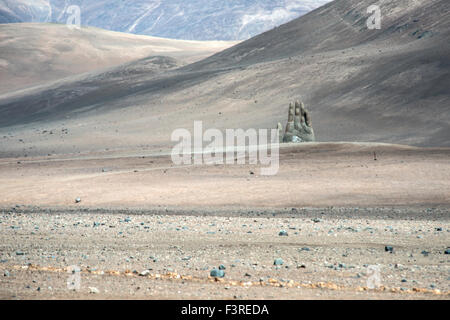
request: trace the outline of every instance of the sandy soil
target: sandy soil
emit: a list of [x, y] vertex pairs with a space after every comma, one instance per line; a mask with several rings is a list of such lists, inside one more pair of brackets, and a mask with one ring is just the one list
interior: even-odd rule
[[404, 205], [425, 206], [450, 205], [450, 165], [449, 160], [450, 148], [427, 149], [380, 144], [336, 143], [313, 143], [298, 146], [284, 147], [281, 151], [279, 174], [272, 176], [261, 176], [259, 166], [243, 165], [212, 165], [175, 167], [170, 157], [164, 151], [157, 153], [136, 150], [118, 154], [114, 152], [32, 158], [0, 159], [1, 180], [0, 189], [1, 194], [0, 205], [31, 204], [42, 206], [72, 206], [76, 197], [83, 199], [79, 206], [108, 208], [118, 206], [132, 208], [154, 206], [191, 208], [206, 207], [324, 207], [331, 206], [340, 207], [357, 206], [368, 207]]
[[235, 44], [238, 42], [214, 41], [188, 41], [168, 39], [114, 32], [92, 27], [82, 27], [78, 29], [69, 29], [65, 24], [35, 23], [16, 23], [12, 24], [0, 24], [0, 94], [5, 94], [29, 87], [41, 85], [66, 77], [113, 67], [125, 63], [152, 56], [162, 56], [174, 58], [182, 65], [200, 60]]
[[[68, 155], [57, 158], [0, 159], [1, 190], [0, 245], [1, 299], [75, 299], [79, 298], [138, 299], [353, 299], [448, 299], [450, 292], [449, 277], [449, 256], [444, 253], [449, 245], [450, 170], [449, 149], [428, 149], [376, 144], [311, 144], [282, 148], [280, 174], [272, 177], [260, 176], [257, 166], [194, 166], [174, 169], [167, 155], [87, 154], [78, 158]], [[67, 290], [67, 267], [73, 265], [81, 267], [81, 288], [77, 291]], [[367, 288], [373, 264], [380, 269], [380, 288], [371, 291]], [[209, 277], [210, 271], [221, 264], [225, 266], [225, 278], [216, 280]], [[275, 258], [283, 258], [283, 266], [274, 266]], [[385, 246], [393, 246], [393, 253], [385, 252]], [[146, 276], [138, 276], [143, 270], [150, 270]], [[279, 236], [281, 230], [287, 231], [288, 236]], [[78, 196], [82, 202], [74, 204]]]
[[[81, 30], [80, 47], [64, 58], [52, 54], [69, 49], [65, 44], [50, 42], [44, 47], [35, 32], [30, 34], [30, 48], [47, 48], [35, 70], [26, 64], [22, 71], [42, 78], [42, 85], [0, 95], [0, 299], [104, 298], [285, 299], [336, 298], [449, 299], [450, 164], [449, 159], [449, 36], [448, 1], [380, 0], [383, 10], [383, 28], [377, 31], [365, 28], [366, 10], [372, 1], [338, 0], [295, 20], [196, 63], [185, 65], [179, 61], [206, 53], [203, 44], [152, 42], [151, 48], [171, 52], [164, 57], [141, 59], [105, 70], [81, 74], [48, 83], [40, 69], [53, 65], [71, 66], [96, 64], [79, 57], [88, 48], [117, 54], [117, 42], [137, 44], [134, 53], [144, 53], [146, 45], [133, 36]], [[274, 128], [278, 122], [286, 123], [288, 102], [302, 98], [311, 112], [318, 143], [282, 146], [278, 175], [262, 176], [258, 165], [204, 165], [175, 167], [170, 158], [172, 131], [181, 128], [191, 130], [195, 120], [203, 121], [203, 128]], [[27, 42], [13, 42], [17, 30], [0, 39], [11, 58], [0, 60], [0, 68], [5, 68]], [[76, 265], [82, 269], [80, 291], [67, 290], [67, 266]], [[379, 290], [368, 290], [372, 266], [379, 267]], [[224, 264], [226, 276], [217, 280], [208, 278], [213, 267]], [[70, 42], [71, 37], [46, 27], [50, 37]], [[283, 258], [283, 265], [273, 266], [276, 258]], [[421, 146], [412, 147], [374, 142], [383, 142]], [[219, 51], [220, 44], [205, 48]], [[70, 54], [77, 59], [70, 65]], [[289, 236], [278, 235], [284, 229]]]

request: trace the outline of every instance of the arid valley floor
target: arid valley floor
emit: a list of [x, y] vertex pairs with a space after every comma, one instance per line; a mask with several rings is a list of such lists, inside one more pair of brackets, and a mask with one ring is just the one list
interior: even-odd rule
[[[331, 143], [298, 145], [281, 148], [281, 168], [277, 176], [260, 176], [258, 166], [205, 166], [174, 167], [168, 155], [87, 155], [77, 158], [52, 157], [9, 159], [0, 162], [2, 204], [0, 265], [2, 277], [0, 295], [4, 299], [92, 299], [343, 299], [448, 299], [450, 295], [448, 242], [450, 229], [449, 214], [450, 166], [448, 149], [427, 149], [377, 144]], [[80, 291], [67, 289], [67, 268], [74, 265], [82, 269]], [[367, 289], [371, 266], [379, 266], [379, 289]], [[225, 265], [225, 277], [219, 280], [209, 277], [210, 269]], [[276, 258], [284, 260], [282, 266], [273, 265]], [[385, 246], [392, 246], [393, 252], [386, 251]], [[75, 197], [82, 199], [80, 203], [74, 204]], [[145, 206], [149, 202], [156, 204], [151, 208]], [[288, 236], [278, 235], [284, 229]]]
[[[293, 21], [241, 42], [173, 40], [113, 32], [85, 26], [72, 30], [61, 24], [37, 23], [0, 24], [0, 299], [450, 299], [450, 29], [449, 0], [378, 0], [383, 14], [382, 27], [373, 31], [366, 26], [367, 10], [372, 0], [335, 0]], [[309, 109], [317, 143], [281, 144], [278, 174], [261, 176], [261, 165], [175, 165], [171, 158], [173, 132], [178, 129], [191, 130], [195, 121], [202, 121], [203, 129], [273, 129], [286, 124], [289, 102], [300, 99]], [[211, 269], [225, 266], [223, 278], [210, 277]], [[73, 290], [68, 280], [79, 274], [80, 290]], [[71, 266], [80, 267], [81, 273], [69, 274]]]

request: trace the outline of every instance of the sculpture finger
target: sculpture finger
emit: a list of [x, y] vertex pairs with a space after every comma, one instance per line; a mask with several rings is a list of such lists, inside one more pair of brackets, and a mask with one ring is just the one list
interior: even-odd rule
[[301, 102], [300, 105], [300, 121], [302, 125], [304, 125], [306, 120], [305, 119], [305, 106], [303, 102]]
[[277, 128], [279, 141], [281, 144], [283, 141], [283, 127], [281, 123], [280, 122], [277, 124]]
[[311, 115], [309, 111], [305, 107], [304, 111], [304, 115], [305, 121], [307, 126], [310, 127], [312, 126]]
[[295, 103], [295, 108], [294, 123], [294, 127], [296, 130], [300, 130], [301, 128], [301, 119], [302, 117], [300, 101], [299, 103], [298, 99]]
[[294, 108], [294, 104], [291, 102], [289, 106], [288, 122], [286, 126], [286, 133], [292, 131], [294, 128], [294, 112], [295, 114]]

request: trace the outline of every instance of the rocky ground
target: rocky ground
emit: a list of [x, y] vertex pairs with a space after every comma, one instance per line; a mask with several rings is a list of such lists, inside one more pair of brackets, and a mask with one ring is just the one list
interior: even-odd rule
[[[280, 167], [277, 176], [261, 176], [258, 165], [204, 165], [175, 167], [167, 154], [146, 152], [72, 155], [0, 159], [0, 299], [98, 299], [316, 299], [448, 299], [450, 291], [450, 255], [449, 174], [448, 149], [429, 149], [390, 145], [353, 143], [315, 143], [298, 146], [284, 145], [280, 152]], [[67, 288], [70, 266], [80, 267], [80, 289], [74, 291]]]
[[[334, 298], [449, 299], [450, 144], [449, 85], [448, 71], [449, 37], [448, 1], [378, 1], [383, 11], [382, 30], [364, 29], [364, 17], [372, 1], [337, 0], [303, 17], [198, 62], [177, 69], [179, 58], [183, 65], [220, 50], [221, 44], [210, 45], [185, 43], [178, 47], [165, 41], [151, 44], [157, 55], [170, 55], [163, 47], [170, 45], [171, 58], [140, 59], [104, 72], [90, 68], [95, 62], [83, 58], [92, 46], [75, 41], [78, 47], [65, 43], [72, 38], [65, 27], [29, 27], [30, 33], [10, 29], [11, 38], [21, 35], [29, 41], [3, 43], [10, 54], [2, 65], [26, 72], [7, 84], [19, 90], [0, 96], [0, 299], [116, 298], [269, 299]], [[194, 121], [202, 121], [202, 129], [275, 128], [278, 122], [285, 124], [289, 101], [301, 99], [311, 113], [317, 143], [282, 144], [277, 174], [263, 176], [260, 164], [215, 164], [175, 165], [170, 156], [176, 142], [170, 139], [177, 128], [193, 132]], [[110, 32], [81, 29], [80, 39], [91, 39], [115, 57], [120, 49], [112, 48], [119, 36], [110, 38]], [[31, 67], [22, 52], [61, 52], [73, 47], [64, 57], [41, 60]], [[69, 77], [49, 83], [62, 75], [48, 66], [87, 67], [88, 73]], [[68, 266], [81, 267], [79, 291], [67, 289]], [[122, 35], [125, 44], [138, 36]], [[31, 50], [16, 50], [25, 44]], [[379, 284], [378, 289], [367, 289], [373, 284]]]
[[[83, 211], [61, 212], [21, 206], [2, 210], [0, 221], [0, 298], [5, 299], [162, 299], [372, 299], [448, 299], [450, 295], [450, 260], [448, 243], [450, 228], [447, 209], [388, 208], [382, 209], [323, 209], [253, 210], [229, 212], [190, 212], [187, 216], [176, 212], [162, 213], [129, 211], [111, 211], [99, 212]], [[67, 281], [71, 275], [68, 271], [69, 266], [77, 266], [81, 269], [79, 290], [68, 289]], [[223, 278], [210, 277], [211, 271], [222, 266], [225, 274]], [[379, 268], [379, 279], [373, 269], [373, 265]], [[377, 289], [368, 289], [371, 284], [380, 285]]]

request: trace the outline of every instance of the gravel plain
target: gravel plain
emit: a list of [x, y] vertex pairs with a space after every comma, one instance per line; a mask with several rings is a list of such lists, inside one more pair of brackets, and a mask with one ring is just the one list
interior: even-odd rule
[[[0, 298], [5, 299], [440, 299], [448, 299], [450, 294], [448, 242], [450, 229], [447, 208], [384, 208], [372, 209], [346, 208], [265, 210], [207, 211], [191, 211], [186, 216], [171, 210], [158, 213], [154, 211], [105, 210], [101, 213], [87, 209], [61, 212], [56, 209], [18, 206], [13, 208], [4, 208], [0, 217]], [[71, 265], [80, 268], [80, 287], [76, 288], [67, 285]], [[225, 277], [221, 278], [210, 277], [210, 270], [224, 266]]]

